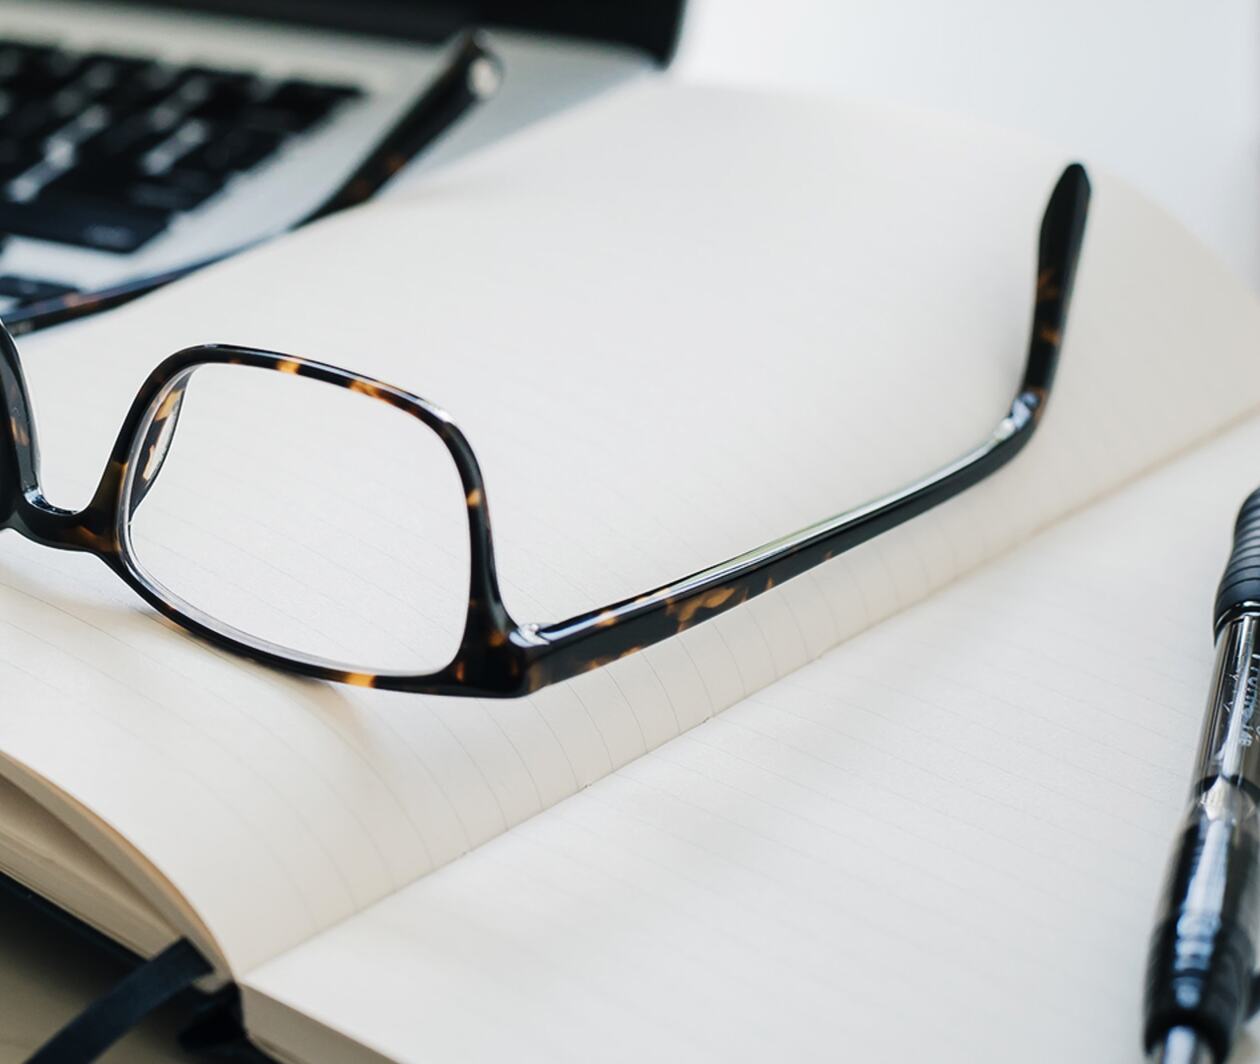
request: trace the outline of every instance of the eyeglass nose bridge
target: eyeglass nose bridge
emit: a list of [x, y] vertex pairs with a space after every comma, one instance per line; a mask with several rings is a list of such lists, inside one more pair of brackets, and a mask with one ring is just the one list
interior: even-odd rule
[[[52, 505], [43, 497], [39, 474], [39, 449], [30, 399], [16, 346], [7, 328], [0, 324], [0, 417], [0, 529], [12, 529], [35, 542], [56, 548], [85, 551], [102, 555], [111, 565], [118, 551], [111, 534], [111, 523], [99, 509], [91, 507], [76, 512]], [[104, 479], [110, 479], [111, 469], [107, 468]]]
[[195, 371], [195, 366], [177, 374], [167, 382], [141, 424], [142, 439], [131, 448], [131, 461], [137, 465], [131, 470], [125, 490], [125, 511], [121, 511], [121, 520], [129, 521], [155, 483], [170, 450], [178, 423], [187, 384]]

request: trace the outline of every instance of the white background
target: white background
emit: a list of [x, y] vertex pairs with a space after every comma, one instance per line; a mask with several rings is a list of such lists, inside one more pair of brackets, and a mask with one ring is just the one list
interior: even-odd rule
[[1051, 140], [1091, 164], [1118, 173], [1174, 212], [1260, 292], [1260, 4], [1249, 0], [812, 0], [692, 0], [674, 74], [686, 79], [810, 90], [861, 98], [877, 98], [967, 114]]

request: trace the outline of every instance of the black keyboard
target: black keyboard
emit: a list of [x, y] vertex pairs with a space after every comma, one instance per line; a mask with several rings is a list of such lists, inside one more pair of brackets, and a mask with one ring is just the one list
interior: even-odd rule
[[267, 162], [290, 139], [307, 133], [361, 92], [353, 87], [300, 80], [266, 80], [250, 72], [172, 65], [145, 57], [83, 52], [0, 39], [0, 233], [118, 253], [132, 253], [167, 228], [177, 214], [196, 209], [219, 194], [234, 177]]

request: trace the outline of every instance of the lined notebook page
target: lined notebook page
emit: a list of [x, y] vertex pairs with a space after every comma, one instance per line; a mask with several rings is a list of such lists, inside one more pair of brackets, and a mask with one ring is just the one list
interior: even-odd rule
[[[83, 501], [136, 383], [165, 352], [201, 340], [247, 342], [357, 367], [442, 402], [465, 428], [484, 466], [506, 597], [519, 620], [547, 620], [664, 582], [907, 481], [980, 440], [1005, 410], [1019, 377], [1029, 320], [1039, 214], [1064, 160], [1052, 151], [967, 125], [896, 111], [665, 86], [627, 90], [434, 177], [415, 200], [348, 214], [96, 321], [24, 343], [54, 503]], [[679, 639], [521, 702], [428, 699], [297, 681], [216, 653], [162, 624], [92, 559], [38, 549], [10, 535], [0, 541], [0, 747], [96, 814], [74, 822], [108, 856], [120, 832], [170, 885], [155, 898], [177, 927], [191, 924], [170, 898], [186, 898], [199, 942], [239, 973], [323, 930], [649, 751], [997, 553], [1038, 527], [1238, 417], [1260, 392], [1260, 312], [1241, 286], [1171, 221], [1121, 187], [1100, 176], [1059, 383], [1044, 429], [1012, 467], [944, 508]], [[328, 485], [356, 470], [328, 468]], [[152, 882], [117, 860], [152, 895]]]
[[[293, 1017], [304, 1014], [396, 1060], [732, 1060], [1139, 1061], [1141, 976], [1156, 894], [1183, 806], [1211, 667], [1211, 603], [1238, 503], [1256, 484], [1260, 422], [1254, 421], [1051, 530], [924, 603], [861, 635], [529, 822], [247, 977], [246, 1014], [283, 1049], [317, 1060], [320, 1032]], [[1260, 1045], [1247, 1036], [1237, 1059], [1260, 1061]]]

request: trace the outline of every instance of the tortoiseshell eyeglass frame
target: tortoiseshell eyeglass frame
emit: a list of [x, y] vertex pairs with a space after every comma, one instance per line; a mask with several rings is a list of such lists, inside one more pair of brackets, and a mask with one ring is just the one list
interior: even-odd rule
[[[1052, 385], [1085, 226], [1090, 188], [1084, 169], [1074, 163], [1060, 177], [1042, 221], [1032, 331], [1023, 377], [1009, 409], [989, 437], [961, 457], [899, 490], [723, 562], [622, 601], [551, 624], [518, 624], [506, 610], [498, 585], [484, 481], [469, 441], [444, 412], [416, 395], [320, 362], [242, 347], [207, 345], [182, 350], [163, 361], [142, 385], [124, 421], [95, 494], [84, 510], [69, 511], [50, 504], [40, 490], [35, 430], [16, 345], [7, 331], [0, 330], [0, 390], [7, 415], [0, 424], [0, 529], [11, 528], [41, 545], [93, 553], [156, 609], [177, 624], [218, 646], [289, 672], [355, 685], [444, 695], [516, 697], [627, 656], [715, 616], [930, 509], [994, 473], [1025, 446], [1042, 417]], [[230, 628], [171, 595], [147, 577], [130, 552], [129, 519], [161, 465], [164, 423], [177, 417], [183, 389], [198, 366], [232, 364], [293, 373], [363, 393], [415, 416], [444, 441], [463, 485], [470, 536], [470, 589], [464, 632], [454, 658], [440, 671], [424, 674], [353, 671], [330, 661], [297, 653]]]

